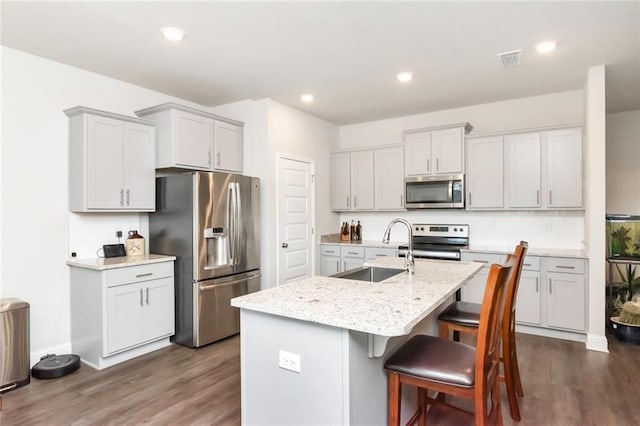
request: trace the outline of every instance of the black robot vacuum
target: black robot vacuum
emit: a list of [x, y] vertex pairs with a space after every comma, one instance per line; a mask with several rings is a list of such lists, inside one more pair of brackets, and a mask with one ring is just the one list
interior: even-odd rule
[[74, 372], [80, 368], [80, 356], [71, 354], [57, 355], [50, 354], [42, 357], [40, 361], [33, 366], [32, 371], [32, 376], [39, 379], [47, 379], [58, 378]]

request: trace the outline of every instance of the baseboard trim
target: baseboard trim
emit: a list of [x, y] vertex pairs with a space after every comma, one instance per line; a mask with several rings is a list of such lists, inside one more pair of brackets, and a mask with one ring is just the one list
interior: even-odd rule
[[535, 335], [539, 336], [555, 338], [572, 341], [586, 343], [586, 337], [584, 333], [572, 332], [563, 330], [559, 330], [541, 327], [530, 326], [522, 324], [516, 324], [516, 332]]
[[609, 353], [608, 346], [608, 341], [606, 336], [601, 335], [587, 334], [586, 348], [589, 350], [602, 352]]
[[60, 355], [63, 354], [71, 354], [71, 343], [65, 344], [53, 347], [41, 352], [37, 353], [30, 353], [30, 366], [33, 367], [36, 363], [40, 361], [43, 356], [50, 354]]

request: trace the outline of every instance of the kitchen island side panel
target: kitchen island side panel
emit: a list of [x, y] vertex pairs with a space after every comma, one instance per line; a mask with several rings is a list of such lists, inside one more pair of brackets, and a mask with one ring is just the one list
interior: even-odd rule
[[[345, 330], [333, 327], [241, 309], [241, 353], [242, 425], [295, 425], [316, 424], [339, 425], [345, 423], [344, 367], [343, 341]], [[300, 356], [300, 374], [279, 367], [279, 351], [285, 351]]]

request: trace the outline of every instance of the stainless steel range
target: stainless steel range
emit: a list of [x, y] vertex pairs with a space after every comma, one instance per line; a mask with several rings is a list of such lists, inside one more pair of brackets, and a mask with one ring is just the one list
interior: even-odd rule
[[[413, 242], [413, 254], [414, 258], [440, 259], [448, 260], [459, 261], [461, 257], [461, 249], [468, 247], [469, 241], [469, 225], [451, 224], [412, 224]], [[399, 248], [399, 256], [404, 257], [408, 249], [408, 245], [401, 245]]]

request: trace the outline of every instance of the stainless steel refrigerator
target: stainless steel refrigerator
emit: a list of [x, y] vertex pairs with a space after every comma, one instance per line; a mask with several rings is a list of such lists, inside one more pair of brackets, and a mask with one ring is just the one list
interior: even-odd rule
[[199, 347], [239, 332], [239, 310], [230, 306], [230, 299], [259, 290], [260, 284], [259, 222], [259, 195], [260, 183], [258, 178], [225, 173], [209, 172], [189, 172], [187, 173], [158, 177], [156, 183], [156, 212], [149, 215], [149, 248], [152, 253], [176, 256], [175, 273], [175, 309], [176, 331], [172, 341], [190, 347]]

